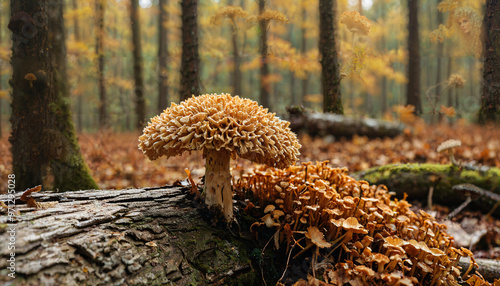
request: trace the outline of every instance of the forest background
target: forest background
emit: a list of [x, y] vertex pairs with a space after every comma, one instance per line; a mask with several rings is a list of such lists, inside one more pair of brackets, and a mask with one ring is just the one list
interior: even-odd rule
[[[133, 45], [130, 24], [129, 1], [117, 0], [105, 1], [103, 39], [103, 50], [96, 53], [96, 11], [94, 1], [65, 1], [64, 15], [67, 37], [68, 77], [70, 81], [71, 103], [75, 125], [78, 131], [95, 131], [99, 129], [99, 92], [97, 59], [101, 56], [105, 58], [104, 82], [107, 92], [107, 127], [117, 131], [134, 130], [135, 89], [133, 70]], [[340, 70], [343, 77], [341, 84], [344, 113], [348, 115], [365, 116], [393, 119], [406, 103], [408, 16], [406, 1], [370, 0], [338, 0], [337, 21], [343, 12], [357, 11], [368, 19], [370, 28], [366, 37], [354, 33], [341, 23], [337, 23], [338, 30]], [[306, 0], [268, 1], [266, 9], [278, 11], [287, 17], [288, 23], [270, 22], [268, 36], [270, 73], [265, 79], [270, 85], [270, 110], [284, 116], [287, 106], [302, 104], [310, 109], [321, 110], [323, 98], [321, 88], [321, 66], [318, 60], [318, 37], [319, 33], [318, 8], [316, 1]], [[234, 94], [232, 42], [236, 38], [241, 64], [241, 96], [255, 100], [259, 99], [259, 27], [247, 20], [258, 13], [258, 2], [245, 0], [213, 1], [201, 0], [198, 8], [201, 93], [215, 93], [228, 92]], [[418, 1], [421, 67], [420, 87], [423, 117], [430, 120], [432, 114], [440, 113], [472, 119], [480, 105], [481, 60], [464, 52], [463, 46], [470, 44], [453, 35], [440, 44], [433, 36], [441, 23], [445, 24], [449, 13], [438, 11], [439, 0]], [[162, 79], [158, 73], [159, 19], [159, 1], [140, 1], [140, 27], [144, 76], [144, 91], [147, 119], [163, 111], [158, 105], [158, 85], [161, 80], [166, 82], [169, 102], [179, 102], [180, 66], [182, 52], [181, 33], [181, 7], [177, 1], [165, 1], [163, 8], [167, 15], [162, 24], [167, 30], [168, 63]], [[9, 61], [11, 44], [7, 23], [10, 15], [8, 0], [1, 0], [0, 39], [0, 75], [1, 127], [7, 128], [10, 114], [8, 81], [11, 73]], [[249, 13], [247, 18], [237, 18], [233, 23], [226, 19], [216, 19], [219, 8], [228, 5], [240, 6]], [[452, 88], [445, 83], [453, 73], [460, 75], [466, 80], [463, 88]], [[460, 1], [481, 15], [483, 1], [479, 0]]]

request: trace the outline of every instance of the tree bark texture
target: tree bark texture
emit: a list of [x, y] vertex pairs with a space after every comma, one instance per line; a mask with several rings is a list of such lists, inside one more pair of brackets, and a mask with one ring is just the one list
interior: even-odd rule
[[233, 75], [232, 73], [233, 81], [233, 95], [235, 95], [242, 96], [241, 91], [241, 71], [240, 69], [241, 61], [239, 53], [238, 44], [238, 39], [237, 35], [238, 31], [235, 26], [235, 24], [234, 24], [230, 27], [232, 27], [232, 36], [233, 58]]
[[[8, 226], [0, 228], [0, 282], [13, 281], [7, 275], [11, 252], [8, 248], [10, 229], [15, 227], [15, 285], [255, 285], [258, 280], [249, 258], [253, 246], [251, 242], [233, 236], [226, 228], [218, 229], [210, 225], [202, 211], [197, 210], [187, 197], [188, 188], [166, 187], [154, 189], [103, 190], [83, 191], [64, 193], [36, 193], [32, 195], [37, 202], [57, 202], [53, 206], [35, 211], [20, 202], [20, 193], [16, 201], [16, 210], [23, 213], [14, 217], [7, 215], [7, 210], [2, 208], [1, 224]], [[3, 201], [7, 196], [0, 196]]]
[[321, 136], [332, 135], [336, 137], [346, 137], [350, 138], [354, 135], [366, 136], [371, 138], [382, 137], [395, 137], [401, 134], [405, 127], [403, 124], [382, 120], [367, 118], [358, 118], [328, 113], [307, 113], [289, 108], [290, 116], [290, 127], [295, 133], [304, 132], [312, 136]]
[[[12, 17], [9, 23], [9, 27], [13, 33], [12, 56], [11, 60], [13, 71], [11, 82], [13, 88], [12, 97], [12, 112], [11, 116], [12, 132], [9, 140], [12, 145], [13, 169], [16, 179], [16, 190], [21, 191], [40, 184], [47, 188], [63, 191], [85, 188], [96, 188], [97, 186], [91, 177], [79, 149], [73, 124], [71, 120], [70, 108], [67, 103], [69, 95], [66, 78], [65, 45], [62, 12], [62, 1], [55, 1], [50, 4], [46, 1], [11, 1]], [[32, 79], [25, 79], [32, 75]]]
[[[433, 202], [445, 205], [458, 205], [466, 199], [452, 190], [453, 186], [458, 184], [469, 183], [496, 194], [500, 194], [500, 169], [484, 167], [480, 168], [476, 168], [464, 166], [460, 167], [451, 165], [429, 164], [392, 164], [390, 165], [376, 167], [353, 174], [356, 179], [368, 181], [371, 184], [383, 184], [387, 186], [389, 190], [396, 192], [396, 196], [400, 198], [406, 193], [409, 200], [417, 200], [426, 201], [430, 187], [433, 187]], [[487, 197], [477, 198], [476, 205], [487, 212], [491, 209], [496, 202]]]
[[319, 45], [320, 61], [322, 68], [322, 81], [323, 103], [323, 108], [324, 112], [340, 114], [343, 114], [343, 108], [341, 95], [340, 82], [339, 66], [336, 41], [335, 36], [335, 31], [336, 25], [335, 21], [336, 5], [337, 4], [335, 0], [319, 0], [319, 6], [320, 28]]
[[133, 67], [134, 77], [135, 87], [134, 85], [136, 116], [136, 130], [141, 131], [146, 123], [146, 111], [144, 94], [143, 71], [142, 50], [140, 25], [139, 6], [138, 0], [131, 0], [130, 12], [131, 16], [132, 43], [133, 57]]
[[[0, 93], [3, 89], [3, 77], [1, 73], [0, 74]], [[4, 30], [0, 29], [0, 46], [3, 45], [3, 31]], [[4, 62], [6, 61], [0, 60], [0, 70], [3, 70], [3, 66], [7, 63]], [[0, 27], [4, 27], [2, 22], [3, 18], [2, 17], [2, 13], [0, 13]], [[0, 137], [2, 137], [2, 122], [0, 119]], [[0, 97], [0, 112], [2, 108], [3, 98]], [[4, 8], [2, 4], [0, 4], [0, 7]]]
[[[83, 99], [82, 94], [78, 94], [77, 103], [77, 112], [76, 117], [77, 115], [76, 125], [77, 131], [81, 133], [83, 129]], [[79, 17], [78, 15], [74, 15], [73, 20], [74, 35], [75, 39], [76, 42], [80, 42], [81, 40], [79, 24]], [[72, 7], [74, 11], [78, 11], [78, 4], [77, 0], [72, 0]], [[76, 81], [79, 82], [80, 80], [80, 76], [78, 73], [74, 76], [76, 77]], [[77, 61], [79, 67], [80, 65], [81, 67], [81, 62], [79, 58]]]
[[[268, 58], [268, 26], [269, 20], [260, 19], [259, 23], [260, 33], [259, 49], [260, 57], [260, 96], [259, 100], [261, 105], [265, 108], [270, 108], [270, 92], [271, 86], [268, 80], [269, 73]], [[258, 0], [259, 15], [260, 14], [264, 13], [266, 9], [266, 0]]]
[[64, 0], [53, 0], [49, 6], [48, 20], [51, 64], [54, 72], [53, 81], [49, 84], [50, 92], [54, 93], [53, 102], [49, 103], [49, 111], [54, 118], [53, 121], [54, 126], [47, 127], [55, 130], [56, 137], [61, 139], [51, 141], [49, 145], [52, 150], [50, 159], [50, 168], [54, 178], [54, 182], [52, 186], [50, 184], [45, 187], [61, 191], [65, 191], [85, 189], [96, 189], [98, 186], [90, 175], [90, 171], [81, 153], [72, 118], [69, 95], [70, 95], [67, 76], [67, 67], [65, 29], [63, 14], [64, 8]]
[[160, 10], [158, 27], [159, 35], [158, 39], [159, 43], [158, 53], [159, 75], [158, 74], [159, 82], [158, 109], [158, 113], [160, 113], [168, 107], [169, 96], [168, 81], [168, 69], [167, 65], [168, 61], [168, 32], [166, 26], [168, 19], [168, 14], [167, 10], [168, 0], [159, 0], [159, 10]]
[[180, 97], [181, 101], [189, 98], [193, 95], [197, 96], [200, 95], [200, 64], [198, 38], [198, 25], [197, 21], [198, 17], [198, 0], [181, 0], [182, 12], [182, 49], [181, 72], [181, 76]]
[[[302, 57], [305, 58], [307, 49], [306, 25], [308, 18], [307, 20], [306, 0], [301, 0], [301, 47], [300, 52]], [[308, 72], [305, 72], [305, 76], [301, 81], [301, 96], [299, 102], [303, 103], [304, 98], [307, 96], [308, 92], [308, 79], [309, 75]]]
[[96, 20], [96, 27], [95, 31], [96, 43], [96, 48], [95, 50], [97, 58], [97, 81], [99, 93], [99, 105], [98, 109], [99, 119], [99, 128], [102, 129], [106, 128], [108, 123], [107, 105], [107, 101], [106, 86], [104, 75], [105, 62], [104, 47], [104, 43], [103, 43], [105, 34], [104, 25], [105, 10], [106, 0], [95, 0]]
[[500, 117], [500, 33], [500, 5], [499, 1], [493, 0], [486, 0], [486, 7], [483, 22], [483, 54], [484, 58], [482, 86], [481, 105], [479, 113], [479, 120], [482, 122], [489, 121], [493, 122]]
[[407, 75], [408, 81], [406, 88], [407, 104], [415, 106], [414, 113], [419, 115], [422, 111], [420, 95], [420, 74], [421, 70], [420, 65], [420, 52], [419, 47], [420, 43], [419, 38], [418, 13], [418, 8], [419, 0], [408, 0], [408, 13], [409, 17], [408, 28], [408, 60]]

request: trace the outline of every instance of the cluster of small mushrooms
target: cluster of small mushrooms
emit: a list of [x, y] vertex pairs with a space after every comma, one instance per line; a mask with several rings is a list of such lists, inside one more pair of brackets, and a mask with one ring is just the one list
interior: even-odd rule
[[[330, 265], [321, 273], [314, 273], [328, 283], [335, 285], [426, 285], [459, 285], [463, 282], [473, 285], [488, 285], [481, 276], [471, 273], [472, 266], [462, 271], [458, 265], [459, 258], [466, 255], [473, 260], [472, 253], [467, 249], [454, 247], [454, 239], [445, 232], [446, 227], [429, 214], [421, 210], [417, 214], [410, 209], [411, 205], [406, 200], [391, 199], [392, 193], [383, 185], [371, 185], [365, 181], [358, 181], [347, 175], [347, 168], [331, 168], [326, 161], [313, 164], [309, 162], [282, 170], [264, 167], [241, 177], [234, 189], [244, 193], [250, 191], [261, 206], [266, 205], [261, 222], [254, 223], [251, 230], [256, 231], [261, 227], [276, 228], [275, 240], [298, 258], [308, 250], [312, 250], [314, 259], [321, 258], [323, 265]], [[477, 280], [485, 284], [475, 284]]]
[[[348, 283], [352, 285], [458, 285], [463, 281], [480, 286], [485, 281], [476, 274], [471, 274], [472, 266], [461, 274], [458, 261], [461, 256], [468, 256], [473, 260], [470, 250], [453, 247], [453, 238], [445, 232], [445, 227], [424, 211], [413, 212], [406, 200], [391, 199], [391, 193], [383, 186], [370, 185], [365, 181], [358, 181], [347, 175], [347, 169], [331, 168], [324, 162], [295, 164], [298, 158], [300, 146], [296, 136], [289, 128], [289, 122], [280, 119], [254, 101], [227, 94], [205, 94], [185, 100], [178, 105], [174, 103], [161, 114], [153, 118], [139, 138], [139, 149], [153, 161], [162, 156], [170, 157], [194, 150], [202, 150], [206, 160], [205, 185], [204, 189], [205, 201], [209, 207], [221, 208], [228, 222], [233, 219], [233, 197], [229, 162], [231, 157], [239, 156], [271, 167], [260, 169], [249, 175], [243, 175], [234, 187], [235, 192], [250, 191], [261, 206], [266, 205], [262, 221], [252, 225], [252, 230], [261, 227], [277, 228], [275, 239], [277, 245], [285, 244], [288, 252], [300, 248], [295, 254], [296, 258], [315, 247], [314, 262], [319, 257], [331, 266], [320, 274], [327, 283], [342, 285]], [[317, 274], [312, 266], [313, 276]]]

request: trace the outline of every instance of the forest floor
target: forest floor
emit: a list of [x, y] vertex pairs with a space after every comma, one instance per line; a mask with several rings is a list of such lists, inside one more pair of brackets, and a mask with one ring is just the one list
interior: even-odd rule
[[[449, 164], [449, 157], [445, 154], [437, 153], [436, 148], [444, 141], [450, 139], [458, 139], [462, 141], [462, 147], [454, 149], [457, 161], [482, 165], [500, 167], [500, 129], [493, 126], [482, 127], [475, 125], [464, 124], [459, 121], [453, 125], [448, 124], [434, 125], [417, 125], [406, 129], [403, 134], [395, 138], [372, 139], [356, 136], [350, 139], [329, 137], [313, 138], [307, 135], [299, 134], [299, 140], [302, 145], [300, 162], [329, 160], [331, 167], [347, 167], [352, 172], [392, 163], [436, 163]], [[137, 187], [148, 187], [163, 186], [186, 178], [185, 169], [189, 169], [195, 182], [199, 182], [204, 173], [204, 160], [200, 151], [168, 159], [162, 158], [152, 162], [137, 148], [139, 133], [122, 133], [100, 132], [92, 134], [79, 134], [79, 140], [82, 152], [93, 176], [101, 189], [123, 189]], [[476, 257], [500, 259], [500, 220], [494, 219], [474, 210], [461, 211], [453, 220], [457, 223], [448, 225], [449, 231], [459, 241], [467, 241], [468, 247], [472, 247]], [[11, 171], [10, 144], [6, 135], [0, 139], [0, 175], [5, 178]], [[235, 177], [250, 172], [258, 166], [244, 159], [232, 160], [232, 172]], [[445, 206], [434, 206], [433, 210], [425, 209], [438, 218], [444, 218], [452, 209]], [[408, 198], [414, 204], [426, 209], [426, 205], [413, 202]]]

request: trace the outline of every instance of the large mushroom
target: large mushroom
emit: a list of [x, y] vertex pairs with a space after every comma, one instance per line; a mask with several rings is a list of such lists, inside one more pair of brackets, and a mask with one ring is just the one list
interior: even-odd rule
[[221, 206], [227, 220], [231, 220], [233, 216], [231, 179], [230, 168], [230, 158], [237, 156], [256, 162], [278, 168], [284, 168], [295, 163], [298, 158], [300, 145], [295, 134], [289, 128], [289, 122], [280, 119], [254, 101], [227, 94], [205, 94], [197, 97], [193, 97], [182, 102], [178, 105], [174, 103], [161, 114], [153, 118], [139, 138], [139, 148], [149, 159], [154, 160], [161, 156], [170, 157], [180, 155], [186, 151], [197, 150], [203, 150], [203, 154], [206, 159], [205, 184], [205, 201], [208, 206]]

